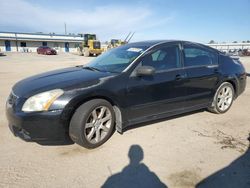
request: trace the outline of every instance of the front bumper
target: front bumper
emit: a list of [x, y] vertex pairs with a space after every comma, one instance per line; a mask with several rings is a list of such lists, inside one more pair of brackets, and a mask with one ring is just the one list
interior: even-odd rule
[[63, 111], [61, 110], [42, 112], [25, 113], [23, 112], [14, 112], [14, 110], [8, 103], [6, 106], [6, 115], [9, 123], [9, 127], [12, 133], [17, 136], [26, 141], [34, 141], [43, 144], [53, 144], [71, 142], [69, 135], [68, 130], [68, 124], [63, 118]]

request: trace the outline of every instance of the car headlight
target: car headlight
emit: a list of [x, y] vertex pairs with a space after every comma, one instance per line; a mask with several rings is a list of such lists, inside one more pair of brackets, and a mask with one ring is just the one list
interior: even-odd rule
[[63, 90], [59, 89], [54, 89], [56, 90], [53, 90], [37, 94], [27, 99], [24, 104], [22, 108], [22, 111], [26, 112], [43, 111], [47, 111], [50, 107], [53, 102], [60, 96], [64, 93]]

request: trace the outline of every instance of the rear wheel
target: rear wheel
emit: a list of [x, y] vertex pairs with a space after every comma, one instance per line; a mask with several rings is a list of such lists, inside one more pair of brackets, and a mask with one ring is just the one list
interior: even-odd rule
[[69, 132], [71, 139], [76, 143], [84, 147], [89, 148], [95, 148], [101, 145], [109, 139], [113, 132], [115, 119], [115, 116], [113, 108], [111, 104], [105, 100], [101, 99], [97, 99], [86, 102], [77, 109], [72, 118], [70, 123]]
[[235, 93], [232, 84], [228, 82], [223, 82], [217, 90], [213, 100], [213, 102], [209, 108], [207, 109], [210, 111], [218, 114], [223, 113], [224, 113], [229, 110], [233, 102]]

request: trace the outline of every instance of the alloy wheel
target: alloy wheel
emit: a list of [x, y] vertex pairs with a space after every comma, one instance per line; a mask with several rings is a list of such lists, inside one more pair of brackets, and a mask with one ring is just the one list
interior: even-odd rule
[[109, 108], [104, 106], [100, 106], [96, 108], [89, 114], [85, 126], [84, 133], [88, 142], [95, 144], [100, 142], [106, 137], [110, 130], [112, 121], [112, 116], [111, 112]]
[[225, 111], [229, 109], [232, 103], [233, 99], [233, 92], [232, 88], [228, 86], [225, 86], [221, 88], [218, 94], [217, 99], [217, 107], [218, 107], [220, 111]]

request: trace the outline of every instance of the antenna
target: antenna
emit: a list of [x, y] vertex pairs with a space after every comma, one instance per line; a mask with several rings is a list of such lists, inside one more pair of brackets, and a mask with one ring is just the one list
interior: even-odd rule
[[67, 27], [66, 22], [64, 23], [65, 35], [67, 35]]

